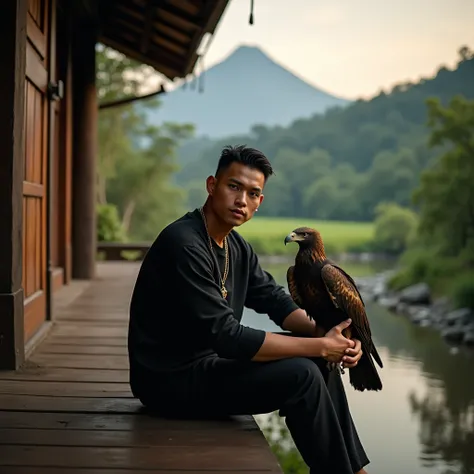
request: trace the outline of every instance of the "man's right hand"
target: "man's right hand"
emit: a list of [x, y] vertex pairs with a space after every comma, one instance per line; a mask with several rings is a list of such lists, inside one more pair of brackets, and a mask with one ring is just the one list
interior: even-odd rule
[[349, 319], [340, 323], [325, 334], [324, 339], [324, 348], [323, 358], [330, 362], [337, 363], [341, 362], [346, 350], [355, 346], [355, 342], [343, 336], [342, 331], [352, 324], [350, 319]]

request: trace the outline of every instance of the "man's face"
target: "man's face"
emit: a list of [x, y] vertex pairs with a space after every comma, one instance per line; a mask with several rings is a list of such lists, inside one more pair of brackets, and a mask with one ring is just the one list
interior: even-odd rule
[[208, 192], [212, 197], [212, 209], [221, 221], [232, 227], [241, 225], [250, 219], [263, 200], [263, 189], [265, 182], [264, 174], [258, 170], [244, 165], [240, 163], [234, 162], [226, 169], [221, 171], [217, 177], [209, 177], [207, 181], [207, 188]]

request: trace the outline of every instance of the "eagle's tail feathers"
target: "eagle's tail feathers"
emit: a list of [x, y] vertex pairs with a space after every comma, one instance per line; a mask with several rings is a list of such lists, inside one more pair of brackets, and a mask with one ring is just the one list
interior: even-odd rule
[[372, 349], [371, 353], [373, 357], [381, 369], [382, 367], [383, 369], [383, 364], [380, 356], [375, 346], [376, 345], [372, 345]]
[[349, 369], [349, 376], [350, 384], [358, 391], [362, 391], [366, 390], [371, 391], [377, 391], [382, 390], [382, 382], [376, 368], [371, 356], [364, 352], [356, 367]]

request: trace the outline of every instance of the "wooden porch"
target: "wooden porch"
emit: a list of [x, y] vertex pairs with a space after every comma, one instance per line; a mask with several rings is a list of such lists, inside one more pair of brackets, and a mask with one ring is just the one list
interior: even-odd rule
[[132, 397], [128, 383], [128, 360], [126, 344], [129, 300], [138, 267], [137, 263], [105, 262], [98, 264], [96, 279], [89, 281], [75, 281], [59, 290], [54, 297], [55, 322], [46, 339], [38, 346], [20, 370], [0, 372], [0, 473], [5, 474], [123, 474], [157, 472], [194, 474], [208, 472], [259, 473], [278, 473], [282, 472], [264, 437], [251, 416], [219, 421], [166, 420], [150, 416], [142, 410], [140, 402]]

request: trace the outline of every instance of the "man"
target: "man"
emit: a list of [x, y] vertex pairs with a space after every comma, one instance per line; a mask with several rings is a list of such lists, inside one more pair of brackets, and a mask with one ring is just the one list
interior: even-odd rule
[[[340, 332], [351, 323], [346, 321], [325, 334], [318, 334], [315, 325], [268, 273], [262, 270], [250, 245], [233, 229], [250, 220], [263, 201], [263, 189], [273, 170], [268, 160], [260, 151], [242, 146], [224, 148], [215, 175], [206, 179], [208, 197], [203, 208], [188, 213], [164, 229], [150, 248], [141, 266], [131, 301], [129, 335], [130, 381], [133, 393], [145, 405], [165, 415], [231, 415], [267, 413], [279, 409], [303, 458], [314, 473], [364, 474], [363, 467], [369, 462], [361, 445], [352, 421], [340, 375], [326, 371], [325, 363], [343, 361], [346, 367], [354, 366], [361, 357], [360, 342], [347, 339]], [[275, 334], [243, 326], [240, 322], [244, 306], [268, 316], [291, 335]]]

